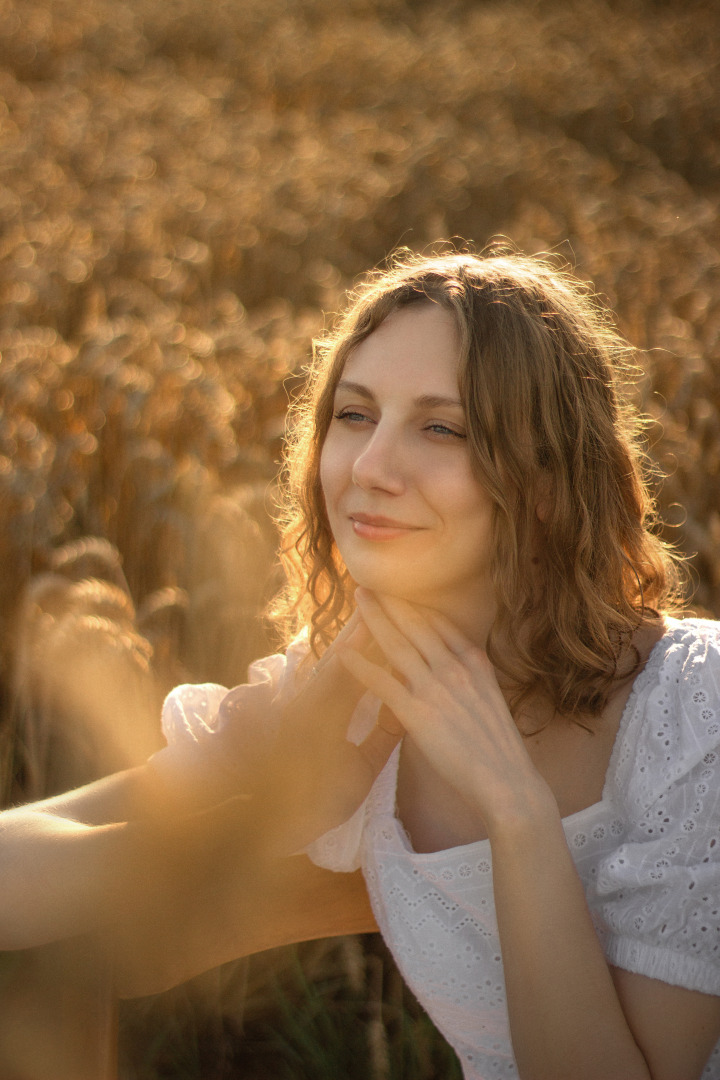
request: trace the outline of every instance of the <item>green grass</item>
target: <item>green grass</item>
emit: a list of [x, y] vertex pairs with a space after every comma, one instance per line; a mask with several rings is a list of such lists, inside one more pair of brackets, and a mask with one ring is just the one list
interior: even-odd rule
[[[462, 1080], [456, 1057], [404, 985], [380, 939], [374, 935], [366, 939], [348, 938], [341, 942], [278, 950], [268, 956], [228, 966], [170, 994], [125, 1004], [122, 1011], [121, 1080], [229, 1080], [236, 1077], [246, 1080], [363, 1080]], [[248, 966], [269, 964], [254, 991], [248, 981]]]

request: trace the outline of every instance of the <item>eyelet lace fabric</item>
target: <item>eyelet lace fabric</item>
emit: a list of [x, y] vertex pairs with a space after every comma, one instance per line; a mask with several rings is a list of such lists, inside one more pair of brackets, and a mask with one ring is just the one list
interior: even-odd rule
[[285, 655], [274, 654], [250, 664], [247, 683], [231, 689], [215, 683], [181, 685], [173, 689], [164, 702], [162, 713], [162, 729], [167, 745], [148, 760], [160, 783], [183, 791], [186, 804], [204, 805], [238, 794], [259, 755], [263, 753], [274, 736], [277, 726], [278, 708], [297, 685], [298, 669], [308, 650], [306, 634], [290, 645]]
[[[628, 700], [614, 747], [601, 801], [562, 821], [607, 961], [627, 970], [706, 993], [720, 993], [720, 623], [688, 619], [673, 626], [654, 649]], [[458, 1054], [466, 1080], [496, 1080], [517, 1075], [510, 1039], [502, 964], [492, 888], [492, 862], [489, 840], [432, 854], [414, 852], [394, 809], [399, 754], [396, 749], [364, 805], [349, 822], [314, 843], [308, 852], [319, 865], [348, 871], [362, 865], [377, 923], [411, 989]], [[703, 1080], [720, 1080], [720, 1043], [703, 1071]]]
[[[599, 938], [609, 962], [630, 971], [706, 993], [720, 994], [720, 623], [688, 619], [671, 625], [636, 680], [618, 731], [601, 801], [562, 822]], [[488, 840], [436, 853], [416, 854], [394, 810], [399, 750], [394, 752], [365, 802], [347, 823], [320, 838], [307, 851], [317, 864], [339, 871], [363, 868], [377, 922], [407, 982], [459, 1056], [466, 1080], [496, 1080], [517, 1075], [510, 1039], [502, 964], [493, 895], [491, 850]], [[168, 746], [151, 759], [162, 779], [197, 789], [199, 799], [234, 791], [260, 736], [273, 728], [276, 704], [292, 693], [299, 663], [307, 653], [307, 642], [300, 640], [283, 656], [270, 656], [252, 666], [249, 684], [230, 691], [214, 684], [178, 687], [166, 700], [162, 718]], [[378, 704], [366, 695], [353, 718], [347, 737], [359, 742], [376, 721]], [[703, 1071], [703, 1080], [720, 1080], [720, 1043]]]

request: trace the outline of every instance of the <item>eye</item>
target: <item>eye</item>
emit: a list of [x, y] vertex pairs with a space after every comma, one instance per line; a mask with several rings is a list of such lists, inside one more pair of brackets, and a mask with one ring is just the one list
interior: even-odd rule
[[453, 438], [463, 440], [467, 438], [465, 433], [452, 428], [445, 424], [437, 422], [428, 425], [425, 429], [443, 438]]
[[371, 422], [371, 418], [363, 413], [351, 408], [344, 409], [341, 409], [333, 413], [333, 417], [335, 420], [346, 421], [350, 423], [354, 423]]

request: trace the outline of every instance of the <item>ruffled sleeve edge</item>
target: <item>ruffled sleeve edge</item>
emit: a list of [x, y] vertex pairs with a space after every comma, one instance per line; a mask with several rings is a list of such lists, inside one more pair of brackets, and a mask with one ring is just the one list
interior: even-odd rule
[[610, 935], [603, 939], [603, 950], [609, 963], [622, 969], [670, 984], [720, 997], [720, 967], [703, 959], [617, 935]]

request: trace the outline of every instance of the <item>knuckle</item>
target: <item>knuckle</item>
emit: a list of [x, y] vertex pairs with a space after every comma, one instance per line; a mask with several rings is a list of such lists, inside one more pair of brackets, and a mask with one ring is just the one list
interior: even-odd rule
[[456, 691], [466, 691], [472, 686], [472, 678], [470, 672], [466, 666], [458, 659], [454, 658], [447, 663], [444, 675], [444, 681], [449, 688]]
[[492, 665], [485, 651], [475, 646], [469, 646], [465, 655], [466, 661], [471, 668], [485, 675], [493, 670]]

